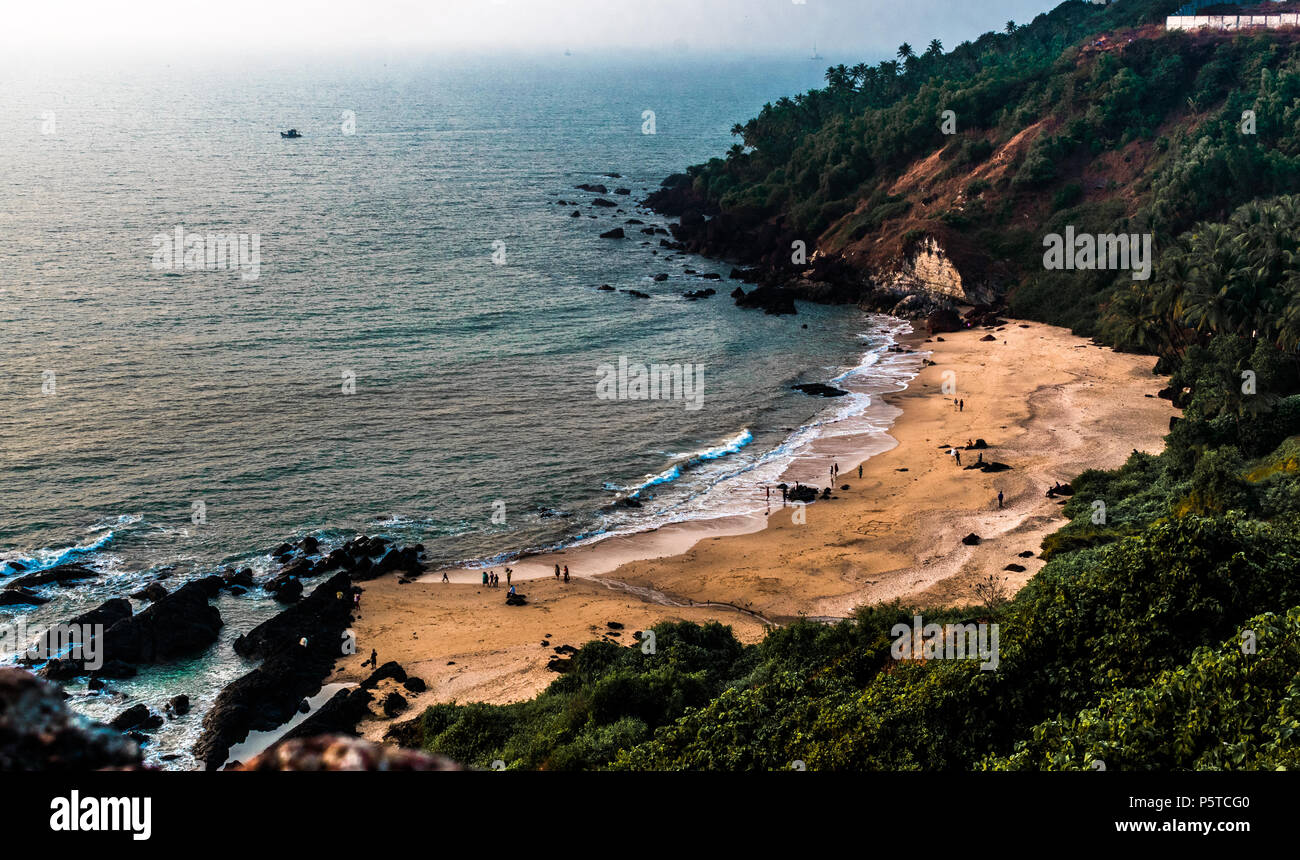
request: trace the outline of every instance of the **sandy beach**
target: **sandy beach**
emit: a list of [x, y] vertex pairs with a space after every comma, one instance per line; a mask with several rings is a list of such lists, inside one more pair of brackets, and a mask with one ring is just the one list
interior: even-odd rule
[[[374, 647], [381, 663], [393, 659], [430, 685], [427, 692], [413, 697], [407, 717], [438, 701], [506, 703], [532, 697], [557, 676], [545, 668], [555, 648], [603, 637], [628, 644], [634, 631], [669, 619], [728, 623], [743, 641], [757, 641], [767, 626], [800, 617], [838, 618], [860, 605], [898, 599], [914, 607], [974, 603], [973, 584], [990, 574], [1006, 578], [1009, 594], [1024, 584], [1044, 563], [1037, 557], [1043, 537], [1061, 526], [1060, 499], [1046, 497], [1046, 490], [1088, 468], [1115, 468], [1135, 450], [1160, 452], [1173, 406], [1153, 396], [1166, 382], [1151, 372], [1154, 358], [1116, 353], [1054, 327], [1014, 321], [999, 330], [977, 329], [928, 338], [911, 335], [903, 345], [930, 352], [930, 361], [905, 390], [886, 399], [902, 411], [889, 432], [898, 445], [862, 463], [841, 460], [834, 498], [809, 504], [800, 523], [777, 496], [767, 515], [674, 526], [514, 563], [528, 607], [505, 606], [506, 587], [486, 589], [460, 570], [449, 584], [435, 571], [406, 584], [391, 576], [368, 583], [357, 623], [358, 654], [341, 661], [330, 682], [360, 681], [370, 670], [360, 665]], [[975, 439], [986, 440], [986, 450], [962, 450], [962, 468], [947, 451]], [[968, 468], [982, 452], [985, 461], [1005, 463], [1010, 469], [993, 473]], [[575, 578], [566, 585], [545, 574], [557, 564], [569, 566]], [[377, 718], [359, 726], [368, 737], [382, 737], [387, 722]], [[808, 454], [822, 464], [835, 454], [815, 448]], [[977, 546], [961, 542], [970, 532], [981, 536]], [[944, 382], [955, 383], [955, 393], [944, 393]]]

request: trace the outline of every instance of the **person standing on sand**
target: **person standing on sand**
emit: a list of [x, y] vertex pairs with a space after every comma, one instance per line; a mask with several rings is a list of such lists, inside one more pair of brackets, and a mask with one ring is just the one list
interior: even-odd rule
[[566, 565], [563, 572], [563, 579], [564, 583], [568, 583], [570, 580], [570, 576], [568, 566]]
[[1000, 489], [997, 496], [998, 505], [999, 509], [1003, 507], [1004, 496], [1002, 491]]
[[559, 581], [561, 576], [560, 565], [556, 563], [555, 568], [555, 578]]
[[512, 573], [512, 569], [507, 567], [506, 570], [507, 585], [511, 586]]
[[[368, 663], [373, 667], [377, 667], [377, 651], [374, 649], [372, 649], [372, 653], [369, 659]], [[367, 665], [367, 663], [363, 662], [363, 666]]]
[[862, 477], [862, 468], [863, 470], [862, 464], [859, 464], [858, 469], [858, 478], [861, 479]]
[[449, 580], [448, 573], [444, 570], [442, 577], [442, 582], [445, 583], [449, 583]]
[[482, 582], [483, 586], [487, 586], [489, 582], [489, 576], [487, 571], [483, 571], [482, 576]]
[[953, 448], [953, 453], [957, 466], [961, 467], [961, 459], [960, 450], [956, 448]]
[[959, 412], [965, 411], [964, 410], [964, 399], [960, 399], [962, 400], [959, 400]]

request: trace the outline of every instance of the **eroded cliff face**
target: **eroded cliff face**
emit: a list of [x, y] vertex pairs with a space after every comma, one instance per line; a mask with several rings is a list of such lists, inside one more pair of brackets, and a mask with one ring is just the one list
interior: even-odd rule
[[925, 237], [912, 252], [900, 260], [897, 270], [880, 272], [877, 279], [881, 286], [890, 290], [910, 292], [920, 290], [933, 294], [945, 296], [964, 303], [975, 303], [976, 299], [967, 294], [961, 273], [936, 239], [932, 237]]

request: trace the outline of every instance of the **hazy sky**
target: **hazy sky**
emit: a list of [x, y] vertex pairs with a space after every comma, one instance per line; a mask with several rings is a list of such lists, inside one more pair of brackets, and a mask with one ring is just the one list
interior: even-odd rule
[[923, 44], [938, 36], [949, 47], [991, 29], [1000, 30], [1008, 18], [1023, 23], [1057, 4], [1051, 0], [681, 0], [208, 0], [6, 0], [0, 46], [9, 51], [56, 54], [71, 50], [103, 49], [133, 53], [154, 48], [172, 53], [245, 52], [269, 48], [372, 51], [409, 47], [452, 47], [474, 50], [535, 48], [583, 51], [618, 49], [808, 53], [815, 41], [821, 54], [872, 55], [905, 41]]

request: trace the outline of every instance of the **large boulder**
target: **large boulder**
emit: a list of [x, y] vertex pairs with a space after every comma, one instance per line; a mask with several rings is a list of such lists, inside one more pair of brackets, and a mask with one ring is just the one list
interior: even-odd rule
[[102, 646], [103, 659], [129, 663], [162, 662], [199, 653], [217, 641], [223, 623], [219, 611], [208, 602], [223, 585], [221, 577], [211, 576], [187, 583], [134, 616], [117, 621], [105, 631]]
[[926, 318], [927, 330], [931, 335], [964, 330], [965, 326], [960, 316], [953, 310], [944, 308], [936, 310], [928, 314]]

